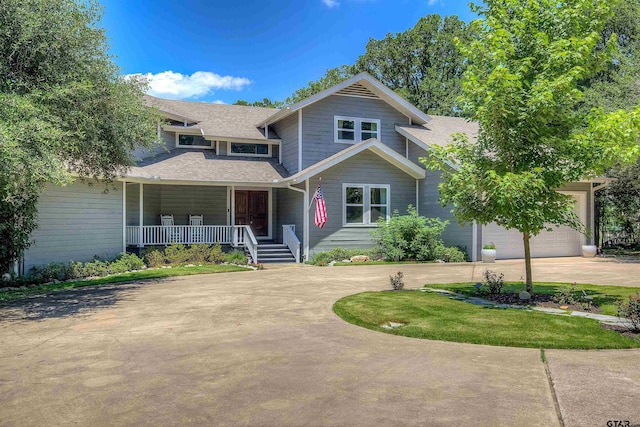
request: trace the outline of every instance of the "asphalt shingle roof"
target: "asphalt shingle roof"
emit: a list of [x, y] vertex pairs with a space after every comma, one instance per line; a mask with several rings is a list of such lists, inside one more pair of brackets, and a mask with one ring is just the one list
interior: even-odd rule
[[237, 183], [273, 183], [287, 177], [289, 174], [283, 166], [279, 165], [276, 159], [217, 156], [210, 150], [183, 149], [179, 148], [139, 162], [136, 167], [132, 167], [127, 175], [129, 177], [164, 180], [187, 181], [205, 181]]
[[[204, 135], [219, 138], [265, 140], [264, 132], [258, 128], [269, 117], [279, 111], [278, 109], [258, 107], [233, 105], [188, 101], [170, 100], [158, 98], [149, 95], [145, 95], [146, 102], [162, 111], [191, 119], [199, 123], [188, 127], [202, 129]], [[269, 139], [278, 139], [277, 135], [270, 128]]]
[[464, 118], [430, 115], [430, 122], [424, 125], [397, 125], [397, 127], [422, 142], [429, 145], [438, 145], [442, 146], [450, 144], [452, 140], [451, 134], [456, 133], [466, 133], [471, 142], [476, 142], [478, 135], [478, 126], [477, 122], [471, 122]]

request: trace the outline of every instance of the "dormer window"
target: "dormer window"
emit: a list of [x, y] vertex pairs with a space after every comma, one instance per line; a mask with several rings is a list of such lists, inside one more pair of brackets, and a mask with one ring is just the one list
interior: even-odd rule
[[335, 116], [334, 119], [334, 139], [336, 143], [343, 143], [352, 144], [373, 138], [380, 140], [380, 120], [376, 119], [355, 118], [351, 117]]
[[175, 139], [177, 139], [176, 144], [177, 147], [197, 148], [201, 148], [210, 149], [215, 148], [211, 140], [206, 140], [203, 136], [199, 135], [178, 134]]

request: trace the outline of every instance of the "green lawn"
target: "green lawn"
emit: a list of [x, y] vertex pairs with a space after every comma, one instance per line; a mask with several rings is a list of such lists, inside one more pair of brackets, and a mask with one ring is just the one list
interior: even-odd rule
[[[640, 292], [640, 288], [634, 288], [615, 286], [606, 286], [586, 284], [577, 284], [578, 291], [584, 290], [588, 295], [593, 297], [593, 303], [602, 309], [603, 314], [613, 315], [617, 315], [617, 309], [616, 302], [622, 300], [627, 300], [628, 296]], [[457, 283], [453, 284], [426, 285], [426, 287], [437, 289], [443, 289], [470, 296], [475, 295], [474, 283]], [[545, 294], [555, 294], [559, 288], [569, 286], [569, 283], [563, 283], [553, 282], [549, 283], [542, 282], [533, 284], [534, 293]], [[525, 290], [525, 284], [518, 282], [507, 282], [503, 289], [503, 293], [518, 292]]]
[[[640, 347], [640, 339], [627, 338], [616, 332], [603, 329], [596, 320], [566, 316], [560, 316], [522, 310], [486, 308], [450, 299], [441, 295], [416, 291], [394, 292], [393, 291], [360, 293], [343, 298], [336, 302], [333, 308], [336, 314], [346, 321], [369, 329], [407, 337], [490, 345], [539, 348], [598, 349], [616, 349]], [[403, 323], [405, 325], [392, 330], [381, 328], [389, 322]]]
[[379, 261], [357, 262], [336, 262], [333, 266], [353, 266], [374, 265], [383, 265], [406, 264], [420, 264], [435, 263], [435, 261], [417, 261]]
[[29, 287], [23, 290], [13, 290], [4, 292], [0, 292], [0, 303], [14, 301], [33, 296], [46, 294], [55, 291], [87, 286], [100, 285], [115, 283], [179, 276], [242, 271], [246, 271], [249, 269], [235, 265], [215, 264], [190, 267], [178, 267], [162, 269], [152, 269], [115, 275], [89, 280], [66, 282], [55, 284], [48, 284]]

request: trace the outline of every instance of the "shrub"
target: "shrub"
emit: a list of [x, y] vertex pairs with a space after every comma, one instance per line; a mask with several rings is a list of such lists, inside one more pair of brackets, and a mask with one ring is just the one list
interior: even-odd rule
[[164, 264], [165, 260], [164, 254], [156, 248], [152, 248], [147, 250], [144, 256], [145, 261], [148, 267], [158, 267]]
[[394, 291], [402, 291], [404, 287], [403, 274], [400, 270], [395, 275], [391, 276], [391, 274], [389, 277], [391, 286]]
[[640, 331], [640, 294], [636, 293], [635, 295], [629, 295], [629, 298], [627, 302], [620, 301], [618, 304], [618, 316], [628, 319], [630, 321], [632, 329], [635, 331]]
[[226, 254], [225, 259], [224, 257], [225, 261], [226, 262], [234, 264], [245, 265], [248, 263], [248, 259], [244, 252], [238, 250], [234, 250]]
[[464, 254], [461, 258], [457, 248], [445, 248], [441, 240], [440, 236], [448, 224], [448, 221], [443, 221], [437, 218], [427, 218], [419, 216], [415, 208], [409, 204], [406, 215], [399, 215], [398, 210], [394, 212], [388, 223], [383, 219], [379, 220], [377, 229], [372, 232], [372, 237], [376, 244], [378, 249], [388, 260], [397, 261], [408, 259], [422, 261], [431, 261], [439, 258], [446, 262], [448, 259], [464, 261]]
[[495, 272], [490, 270], [486, 270], [483, 274], [483, 280], [481, 288], [480, 287], [481, 292], [487, 293], [493, 295], [500, 294], [502, 289], [504, 285], [504, 274], [502, 273], [499, 274]]
[[71, 268], [69, 264], [60, 262], [55, 262], [44, 265], [31, 267], [29, 275], [32, 282], [39, 282], [41, 283], [55, 281], [53, 280], [62, 281], [72, 278], [73, 273], [77, 272], [77, 268]]
[[187, 250], [186, 258], [184, 262], [209, 262], [210, 248], [208, 244], [192, 244]]
[[497, 249], [496, 248], [496, 245], [492, 242], [489, 244], [487, 244], [483, 245], [482, 249], [493, 250]]
[[138, 270], [144, 267], [144, 263], [143, 260], [134, 254], [126, 253], [121, 253], [115, 260], [110, 263], [108, 268], [111, 273], [122, 273], [135, 270]]
[[177, 264], [182, 264], [188, 261], [189, 256], [189, 252], [185, 245], [175, 243], [168, 246], [164, 249], [164, 254], [165, 262], [172, 265]]
[[94, 277], [105, 276], [109, 274], [109, 263], [96, 259], [94, 261], [85, 263], [83, 267], [83, 277]]
[[435, 259], [441, 260], [445, 262], [462, 262], [466, 261], [466, 253], [457, 247], [451, 247], [439, 246], [435, 248], [434, 253]]
[[218, 264], [223, 262], [225, 258], [225, 256], [224, 252], [223, 252], [220, 244], [215, 244], [209, 248], [209, 251], [207, 259], [209, 262]]
[[554, 295], [554, 301], [560, 305], [572, 305], [578, 302], [574, 295], [578, 292], [576, 283], [573, 283], [569, 286], [565, 286], [560, 288]]

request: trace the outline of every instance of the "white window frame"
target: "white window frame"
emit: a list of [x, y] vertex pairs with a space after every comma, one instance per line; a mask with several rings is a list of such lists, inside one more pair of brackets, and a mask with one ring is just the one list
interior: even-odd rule
[[[381, 129], [380, 120], [378, 119], [361, 118], [342, 116], [334, 116], [334, 142], [344, 144], [354, 144], [362, 141], [362, 123], [377, 123], [377, 129], [375, 138], [380, 141], [381, 139]], [[338, 124], [339, 120], [354, 121], [354, 140], [339, 139], [339, 133]]]
[[216, 150], [216, 141], [207, 139], [203, 137], [203, 138], [212, 144], [209, 146], [187, 145], [180, 144], [180, 135], [189, 136], [198, 136], [202, 137], [202, 134], [186, 133], [182, 133], [176, 132], [175, 137], [175, 146], [178, 148], [202, 149]]
[[[261, 142], [247, 142], [231, 141], [227, 141], [227, 156], [252, 157], [264, 157], [262, 158], [272, 157], [272, 144], [265, 143]], [[232, 153], [232, 144], [257, 145], [267, 145], [268, 149], [267, 154], [261, 154], [239, 153]]]
[[[391, 203], [390, 184], [374, 184], [352, 183], [342, 183], [342, 217], [343, 227], [377, 227], [377, 222], [371, 222], [371, 188], [381, 188], [386, 190], [387, 194], [387, 201], [386, 205], [381, 204], [377, 204], [374, 206], [386, 206], [386, 221], [390, 221], [391, 209]], [[357, 224], [351, 223], [347, 223], [347, 213], [346, 190], [349, 187], [363, 188], [363, 223]], [[359, 205], [351, 204], [348, 206], [361, 206]]]

